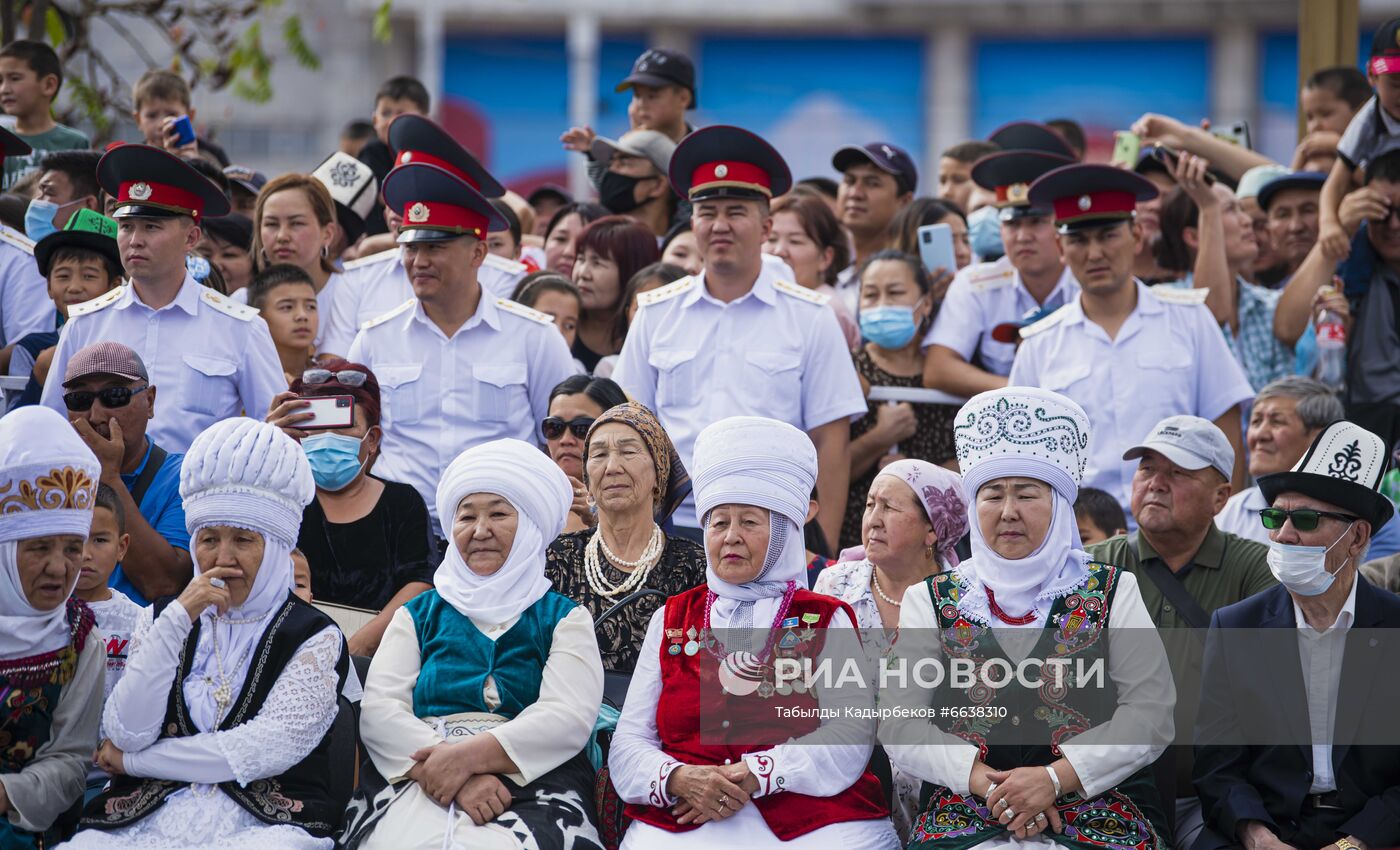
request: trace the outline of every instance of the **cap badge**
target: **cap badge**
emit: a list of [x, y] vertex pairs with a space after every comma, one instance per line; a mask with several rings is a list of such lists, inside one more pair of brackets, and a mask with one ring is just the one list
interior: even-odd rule
[[151, 198], [152, 190], [150, 185], [144, 182], [138, 182], [131, 187], [128, 194], [131, 199], [141, 201]]
[[1007, 188], [1007, 201], [1014, 204], [1025, 203], [1028, 199], [1029, 184], [1025, 183], [1014, 183]]
[[721, 164], [716, 166], [714, 174], [715, 173], [716, 178], [721, 179], [725, 178], [728, 174], [729, 170], [726, 164]]
[[405, 151], [400, 154], [399, 161], [400, 164], [405, 163], [412, 161], [413, 155], [413, 151]]
[[1088, 211], [1092, 205], [1092, 199], [1088, 194], [1080, 196], [1077, 202], [1078, 208], [1082, 211]]
[[425, 203], [419, 202], [414, 204], [409, 208], [407, 216], [408, 221], [415, 223], [421, 223], [426, 221], [429, 216], [429, 210]]

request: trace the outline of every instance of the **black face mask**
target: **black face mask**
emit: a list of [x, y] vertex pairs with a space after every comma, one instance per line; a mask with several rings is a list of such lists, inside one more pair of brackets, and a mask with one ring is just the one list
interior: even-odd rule
[[651, 179], [650, 177], [634, 177], [620, 174], [609, 171], [604, 174], [599, 190], [601, 204], [610, 211], [617, 214], [624, 214], [633, 210], [642, 205], [636, 198], [635, 188], [641, 181]]

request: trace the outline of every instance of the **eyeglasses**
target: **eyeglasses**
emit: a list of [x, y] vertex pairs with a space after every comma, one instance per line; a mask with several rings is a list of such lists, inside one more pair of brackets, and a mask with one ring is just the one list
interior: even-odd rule
[[367, 381], [368, 375], [364, 372], [356, 370], [342, 370], [333, 372], [326, 369], [314, 368], [305, 370], [302, 374], [302, 380], [305, 385], [313, 385], [329, 383], [333, 380], [346, 387], [358, 388], [363, 386]]
[[1299, 531], [1311, 531], [1316, 529], [1322, 517], [1329, 517], [1350, 523], [1360, 520], [1356, 516], [1334, 512], [1305, 509], [1286, 510], [1279, 508], [1266, 508], [1259, 511], [1262, 523], [1267, 530], [1276, 530], [1282, 528], [1286, 521], [1291, 520], [1295, 529]]
[[566, 428], [578, 439], [582, 440], [586, 438], [588, 431], [595, 421], [595, 418], [583, 417], [578, 417], [566, 422], [560, 417], [552, 416], [544, 419], [541, 424], [541, 431], [547, 440], [556, 440], [562, 437]]
[[96, 391], [80, 390], [68, 392], [63, 395], [64, 402], [68, 410], [76, 412], [88, 411], [96, 400], [100, 400], [105, 408], [119, 408], [127, 406], [134, 396], [149, 389], [149, 385], [136, 388], [119, 386], [107, 387]]

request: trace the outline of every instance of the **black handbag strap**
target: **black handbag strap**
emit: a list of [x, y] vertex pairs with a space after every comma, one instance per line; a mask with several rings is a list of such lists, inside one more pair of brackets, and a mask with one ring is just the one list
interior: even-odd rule
[[133, 501], [139, 507], [143, 497], [151, 484], [156, 474], [162, 467], [168, 455], [166, 451], [151, 440], [151, 449], [145, 465], [137, 479], [129, 490]]
[[[1182, 618], [1191, 628], [1202, 629], [1209, 627], [1210, 617], [1200, 604], [1187, 590], [1183, 584], [1171, 570], [1159, 560], [1140, 562], [1140, 569], [1175, 607]], [[1128, 543], [1135, 549], [1137, 545], [1136, 532]]]

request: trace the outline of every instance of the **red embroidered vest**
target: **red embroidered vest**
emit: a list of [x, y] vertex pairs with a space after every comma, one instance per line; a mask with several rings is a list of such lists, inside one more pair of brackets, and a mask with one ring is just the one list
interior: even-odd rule
[[[809, 693], [732, 696], [719, 684], [719, 661], [704, 647], [693, 655], [684, 652], [693, 628], [697, 635], [703, 627], [707, 587], [703, 585], [667, 600], [660, 663], [663, 686], [657, 709], [657, 725], [663, 751], [684, 764], [715, 765], [737, 763], [744, 755], [762, 751], [813, 731], [820, 723], [815, 696]], [[889, 817], [879, 780], [867, 768], [851, 787], [831, 797], [817, 797], [775, 789], [752, 801], [773, 833], [784, 842], [834, 823]], [[801, 644], [800, 655], [813, 658], [820, 652], [824, 631], [837, 609], [845, 610], [852, 623], [856, 620], [848, 605], [833, 598], [798, 589], [786, 617], [797, 626], [778, 630], [780, 638], [790, 630], [799, 634], [809, 629], [816, 634]], [[695, 825], [680, 826], [668, 807], [628, 804], [627, 816], [674, 833], [696, 829]], [[804, 720], [781, 709], [812, 709]]]

